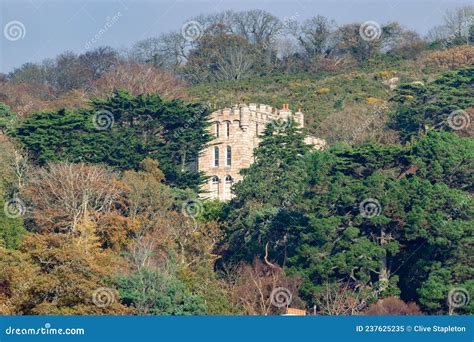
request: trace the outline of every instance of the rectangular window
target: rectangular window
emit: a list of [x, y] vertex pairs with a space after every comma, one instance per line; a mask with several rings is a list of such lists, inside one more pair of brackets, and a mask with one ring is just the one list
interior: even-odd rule
[[219, 149], [218, 147], [214, 147], [214, 167], [218, 167], [219, 165]]
[[231, 147], [229, 146], [227, 146], [226, 153], [226, 164], [227, 166], [231, 166], [231, 158], [232, 160], [231, 151]]

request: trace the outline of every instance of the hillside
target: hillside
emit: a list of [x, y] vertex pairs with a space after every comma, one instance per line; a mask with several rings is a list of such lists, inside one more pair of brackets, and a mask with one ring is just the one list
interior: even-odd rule
[[[0, 305], [2, 315], [281, 315], [290, 307], [321, 315], [473, 315], [474, 273], [472, 251], [474, 225], [474, 29], [461, 33], [445, 22], [445, 35], [427, 39], [397, 23], [354, 22], [338, 25], [319, 15], [295, 25], [293, 34], [284, 29], [288, 22], [262, 10], [205, 14], [190, 21], [196, 29], [177, 31], [140, 41], [126, 51], [101, 46], [78, 54], [66, 51], [53, 59], [23, 65], [0, 78]], [[258, 103], [304, 111], [307, 130], [301, 129], [296, 120], [272, 121], [273, 115], [244, 114], [238, 123], [226, 114], [213, 116], [213, 110], [243, 103]], [[328, 142], [319, 149], [308, 144], [307, 132]], [[456, 18], [474, 14], [474, 7], [458, 8]], [[282, 51], [281, 47], [290, 37], [295, 44]]]
[[[339, 116], [343, 117], [345, 121], [353, 119], [356, 125], [370, 118], [371, 114], [383, 104], [385, 120], [388, 116], [392, 105], [388, 102], [394, 93], [389, 84], [390, 79], [397, 78], [395, 85], [414, 82], [426, 82], [434, 79], [441, 72], [437, 70], [420, 70], [420, 64], [413, 60], [402, 60], [400, 61], [374, 61], [363, 66], [356, 67], [350, 70], [342, 70], [338, 72], [304, 73], [289, 74], [277, 73], [268, 76], [252, 77], [247, 79], [194, 85], [187, 88], [189, 96], [199, 102], [208, 103], [214, 108], [224, 108], [240, 103], [263, 103], [279, 108], [285, 103], [289, 103], [292, 110], [302, 108], [305, 114], [306, 126], [311, 134], [316, 134], [333, 142], [332, 135], [340, 127], [327, 127], [335, 125], [334, 121]], [[338, 140], [352, 141], [342, 136]], [[335, 114], [335, 118], [329, 118]]]

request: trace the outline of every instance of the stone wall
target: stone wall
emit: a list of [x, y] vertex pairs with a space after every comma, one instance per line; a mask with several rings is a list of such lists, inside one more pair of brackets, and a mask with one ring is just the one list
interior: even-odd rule
[[[304, 115], [300, 110], [293, 114], [286, 103], [282, 109], [277, 110], [264, 104], [242, 104], [216, 111], [211, 114], [211, 120], [213, 124], [209, 127], [215, 138], [203, 152], [198, 161], [198, 168], [211, 178], [203, 187], [202, 197], [223, 200], [228, 200], [232, 198], [231, 189], [232, 184], [242, 179], [239, 171], [244, 168], [248, 168], [254, 161], [253, 152], [260, 142], [259, 135], [262, 134], [267, 124], [273, 120], [285, 121], [292, 117], [300, 127], [304, 127]], [[324, 147], [324, 140], [308, 137], [306, 143], [313, 144], [318, 148]], [[218, 163], [215, 161], [218, 153]], [[227, 157], [230, 152], [230, 158]]]

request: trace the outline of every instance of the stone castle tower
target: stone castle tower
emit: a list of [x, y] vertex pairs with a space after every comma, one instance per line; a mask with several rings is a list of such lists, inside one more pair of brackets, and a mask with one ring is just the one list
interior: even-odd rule
[[[263, 104], [252, 104], [246, 105], [242, 104], [216, 111], [211, 114], [212, 125], [210, 127], [215, 138], [202, 153], [198, 160], [198, 169], [211, 178], [203, 186], [203, 197], [225, 201], [232, 198], [231, 188], [234, 183], [242, 179], [239, 171], [244, 168], [248, 168], [254, 161], [253, 151], [258, 145], [260, 140], [259, 135], [263, 133], [267, 124], [273, 120], [287, 121], [291, 117], [302, 129], [304, 125], [304, 115], [300, 110], [294, 113], [289, 108], [288, 104], [284, 104], [282, 108], [278, 110]], [[318, 148], [322, 148], [325, 144], [323, 140], [312, 137], [307, 137], [306, 142]]]

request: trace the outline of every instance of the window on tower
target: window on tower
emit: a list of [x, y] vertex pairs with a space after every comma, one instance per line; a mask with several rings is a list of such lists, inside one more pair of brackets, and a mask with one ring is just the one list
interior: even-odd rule
[[216, 137], [220, 137], [219, 136], [220, 131], [219, 133], [220, 126], [219, 128], [219, 122], [216, 122], [215, 125], [215, 133]]
[[218, 167], [219, 165], [219, 149], [218, 147], [214, 147], [214, 163], [213, 161], [214, 167]]
[[226, 164], [227, 166], [231, 166], [232, 153], [231, 148], [230, 146], [227, 146], [226, 151]]

